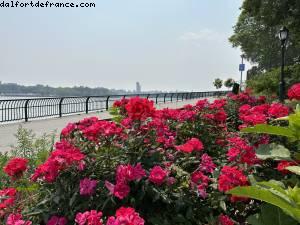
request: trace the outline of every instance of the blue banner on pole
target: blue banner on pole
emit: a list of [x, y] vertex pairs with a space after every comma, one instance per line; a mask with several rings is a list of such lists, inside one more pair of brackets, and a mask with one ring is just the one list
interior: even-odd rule
[[239, 71], [244, 71], [245, 69], [245, 64], [239, 64]]

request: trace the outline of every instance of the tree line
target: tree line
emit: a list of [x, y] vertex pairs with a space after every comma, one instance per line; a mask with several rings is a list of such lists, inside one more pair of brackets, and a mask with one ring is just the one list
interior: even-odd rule
[[93, 96], [108, 95], [129, 94], [134, 93], [133, 91], [123, 90], [110, 89], [102, 87], [91, 88], [83, 86], [65, 87], [51, 87], [47, 85], [40, 85], [40, 84], [32, 86], [27, 86], [21, 85], [14, 83], [0, 83], [0, 94], [5, 95], [22, 95], [45, 96]]

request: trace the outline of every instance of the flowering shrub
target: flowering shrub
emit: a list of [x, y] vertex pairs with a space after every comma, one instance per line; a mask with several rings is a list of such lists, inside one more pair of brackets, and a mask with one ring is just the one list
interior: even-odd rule
[[27, 166], [28, 160], [23, 158], [12, 158], [3, 169], [5, 173], [10, 176], [10, 177], [15, 178], [21, 177], [23, 173], [27, 168]]
[[293, 100], [292, 99], [300, 100], [300, 83], [297, 83], [293, 85], [288, 91], [288, 95], [289, 99]]
[[195, 138], [192, 138], [189, 140], [184, 144], [177, 146], [176, 147], [177, 150], [187, 153], [190, 153], [194, 151], [199, 151], [203, 150], [203, 145], [201, 141], [199, 139]]
[[54, 182], [56, 178], [59, 174], [59, 172], [72, 166], [77, 165], [78, 169], [80, 170], [83, 165], [83, 160], [85, 157], [85, 155], [81, 153], [80, 149], [75, 147], [68, 142], [64, 140], [61, 142], [56, 143], [55, 149], [45, 163], [41, 164], [35, 171], [31, 179], [35, 181], [39, 178], [41, 178], [46, 181], [49, 182]]
[[128, 207], [130, 208], [120, 207], [116, 212], [116, 216], [114, 217], [112, 216], [108, 218], [107, 225], [132, 225], [144, 225], [144, 219], [140, 217], [138, 213], [132, 208]]
[[20, 214], [10, 214], [7, 219], [7, 220], [6, 224], [9, 225], [30, 225], [33, 223], [30, 221], [26, 221], [22, 219], [22, 215]]
[[282, 123], [274, 119], [290, 114], [290, 108], [280, 103], [268, 103], [265, 97], [252, 97], [249, 91], [238, 95], [230, 95], [225, 98], [212, 101], [200, 100], [194, 105], [188, 105], [181, 109], [155, 109], [152, 101], [140, 98], [125, 99], [115, 102], [112, 111], [115, 118], [111, 121], [103, 121], [95, 117], [87, 118], [75, 123], [68, 124], [61, 132], [61, 140], [56, 143], [48, 158], [34, 167], [27, 168], [27, 159], [13, 158], [5, 165], [4, 170], [10, 180], [9, 185], [0, 191], [0, 221], [6, 224], [37, 224], [48, 225], [55, 224], [66, 225], [73, 224], [86, 225], [143, 225], [204, 224], [221, 225], [246, 224], [247, 217], [258, 212], [261, 203], [235, 195], [225, 195], [236, 187], [248, 187], [255, 178], [283, 179], [292, 175], [288, 171], [289, 166], [298, 165], [297, 161], [290, 161], [277, 155], [280, 163], [274, 163], [268, 158], [263, 158], [266, 146], [272, 142], [289, 145], [289, 141], [267, 134], [246, 134], [239, 131], [245, 127]]
[[5, 188], [7, 189], [0, 190], [0, 200], [1, 198], [0, 207], [0, 211], [3, 215], [5, 209], [10, 207], [14, 205], [16, 194], [17, 192], [15, 188]]

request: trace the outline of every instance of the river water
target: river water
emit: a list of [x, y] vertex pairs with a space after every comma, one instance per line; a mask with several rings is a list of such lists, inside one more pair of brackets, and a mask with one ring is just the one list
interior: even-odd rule
[[0, 94], [0, 100], [4, 100], [19, 99], [30, 99], [35, 98], [39, 98], [41, 97], [33, 96], [1, 96]]

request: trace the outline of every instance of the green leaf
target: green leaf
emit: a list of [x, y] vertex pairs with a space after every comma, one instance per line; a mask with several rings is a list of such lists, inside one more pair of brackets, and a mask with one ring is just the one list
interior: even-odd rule
[[298, 104], [297, 103], [296, 108], [295, 110], [296, 114], [300, 113], [300, 105]]
[[248, 222], [253, 225], [296, 225], [299, 223], [287, 215], [279, 208], [275, 206], [268, 204], [263, 204], [261, 207], [261, 213], [253, 215], [247, 218], [247, 222]]
[[[276, 206], [282, 209], [286, 213], [291, 216], [299, 222], [300, 222], [300, 209], [295, 207], [295, 205], [290, 203], [280, 196], [275, 193], [277, 192], [272, 192], [266, 189], [264, 189], [258, 186], [248, 186], [244, 187], [237, 187], [233, 189], [226, 193], [231, 194], [235, 196], [246, 197], [247, 197], [263, 201]], [[284, 197], [288, 198], [290, 197], [286, 196]]]
[[261, 214], [256, 214], [252, 215], [247, 218], [247, 222], [252, 225], [266, 225], [264, 224], [263, 223], [261, 218]]
[[223, 201], [220, 201], [220, 207], [226, 212], [227, 209], [225, 201], [221, 200]]
[[291, 159], [290, 156], [290, 151], [286, 148], [284, 146], [275, 144], [276, 143], [272, 143], [270, 144], [264, 145], [260, 145], [256, 150], [256, 154], [259, 159], [264, 160], [268, 159], [279, 160], [283, 160], [283, 159], [287, 160]]
[[289, 187], [287, 191], [287, 193], [292, 200], [293, 198], [293, 201], [298, 205], [296, 206], [300, 207], [300, 188], [297, 186], [292, 187], [294, 188]]
[[72, 207], [75, 201], [77, 196], [78, 196], [77, 192], [75, 192], [70, 199], [69, 204], [70, 207]]
[[274, 135], [285, 136], [290, 138], [294, 138], [294, 132], [290, 129], [286, 127], [274, 126], [263, 124], [259, 124], [253, 127], [250, 127], [242, 129], [241, 132], [250, 133], [261, 133]]
[[37, 184], [31, 184], [33, 185], [25, 186], [20, 186], [16, 188], [17, 190], [21, 192], [22, 191], [29, 191], [27, 192], [37, 191], [39, 187], [39, 185]]
[[298, 174], [296, 175], [300, 175], [300, 166], [291, 166], [284, 168], [292, 172], [293, 173]]
[[264, 188], [264, 187], [268, 189], [269, 188], [271, 188], [283, 194], [284, 194], [287, 192], [283, 189], [285, 188], [284, 184], [280, 181], [272, 180], [268, 181], [264, 181], [257, 183], [255, 183], [263, 188]]

